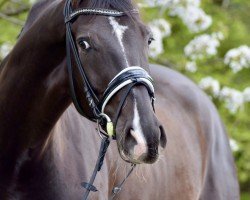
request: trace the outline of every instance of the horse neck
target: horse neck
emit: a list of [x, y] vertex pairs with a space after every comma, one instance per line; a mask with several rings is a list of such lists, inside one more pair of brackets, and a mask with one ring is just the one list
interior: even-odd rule
[[[17, 147], [24, 148], [28, 146], [35, 145], [45, 139], [59, 117], [70, 103], [68, 92], [67, 77], [67, 71], [64, 63], [65, 53], [65, 32], [63, 12], [63, 1], [55, 1], [48, 6], [44, 12], [29, 29], [19, 39], [16, 45], [10, 54], [0, 74], [0, 140], [0, 153], [12, 148], [11, 144], [15, 143], [10, 141], [14, 138], [19, 143]], [[15, 151], [21, 151], [20, 148]]]

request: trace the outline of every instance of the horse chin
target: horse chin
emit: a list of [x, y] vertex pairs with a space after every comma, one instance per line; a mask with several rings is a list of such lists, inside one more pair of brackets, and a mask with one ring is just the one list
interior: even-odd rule
[[122, 159], [126, 162], [133, 164], [151, 164], [155, 163], [158, 159], [159, 155], [157, 154], [152, 156], [148, 155], [144, 155], [138, 158], [137, 158], [132, 155], [128, 153], [125, 152], [127, 151], [123, 149], [118, 147], [119, 151], [119, 153]]

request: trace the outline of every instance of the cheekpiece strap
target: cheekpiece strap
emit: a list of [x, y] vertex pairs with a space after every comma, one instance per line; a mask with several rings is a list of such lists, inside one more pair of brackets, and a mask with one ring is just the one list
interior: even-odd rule
[[[104, 9], [94, 8], [96, 9], [84, 8], [80, 8], [82, 9], [78, 9], [73, 12], [68, 16], [66, 17], [65, 22], [66, 23], [72, 20], [76, 17], [80, 15], [101, 15], [105, 16], [120, 17], [126, 15], [126, 13], [125, 12], [115, 11], [117, 10]], [[135, 9], [136, 10], [127, 11], [130, 13], [139, 13], [139, 11]]]

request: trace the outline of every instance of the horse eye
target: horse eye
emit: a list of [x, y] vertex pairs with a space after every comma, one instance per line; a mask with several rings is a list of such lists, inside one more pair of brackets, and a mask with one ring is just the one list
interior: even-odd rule
[[149, 45], [155, 40], [152, 36], [150, 39], [149, 37], [148, 44]]
[[87, 41], [83, 40], [81, 40], [80, 42], [79, 40], [79, 45], [80, 45], [82, 49], [87, 50], [91, 47], [89, 43]]

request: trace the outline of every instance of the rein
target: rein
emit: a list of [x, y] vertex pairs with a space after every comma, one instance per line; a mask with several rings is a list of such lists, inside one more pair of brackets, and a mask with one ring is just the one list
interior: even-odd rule
[[[106, 89], [101, 100], [97, 98], [97, 96], [91, 86], [79, 56], [76, 45], [73, 38], [71, 27], [77, 17], [81, 15], [97, 15], [117, 17], [126, 16], [126, 13], [114, 10], [104, 9], [96, 9], [82, 8], [73, 11], [72, 7], [71, 0], [66, 0], [64, 11], [66, 30], [66, 37], [67, 63], [72, 101], [78, 112], [85, 117], [92, 121], [97, 122], [99, 128], [98, 133], [102, 136], [102, 141], [97, 162], [91, 178], [89, 182], [80, 184], [86, 189], [83, 200], [87, 200], [90, 191], [94, 192], [98, 191], [93, 184], [98, 171], [100, 171], [102, 167], [104, 159], [106, 153], [111, 139], [115, 139], [115, 128], [117, 123], [123, 106], [132, 88], [138, 85], [145, 85], [152, 100], [152, 105], [154, 109], [154, 91], [153, 80], [148, 73], [142, 68], [138, 66], [134, 66], [126, 68], [119, 73], [111, 80]], [[80, 102], [79, 101], [76, 94], [73, 73], [72, 60], [74, 60], [76, 64], [76, 68], [82, 80], [83, 91], [89, 106], [92, 111], [94, 117], [90, 118], [86, 116]], [[123, 94], [116, 113], [114, 123], [112, 122], [110, 118], [105, 112], [105, 108], [109, 102], [119, 91], [127, 86], [127, 88]], [[112, 195], [109, 199], [113, 199], [120, 191], [122, 186], [135, 167], [133, 163], [131, 169], [123, 181], [116, 187], [112, 191]], [[138, 10], [132, 10], [128, 13], [138, 13]], [[100, 127], [104, 127], [107, 132], [101, 131]]]

